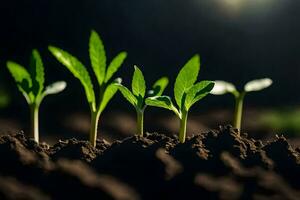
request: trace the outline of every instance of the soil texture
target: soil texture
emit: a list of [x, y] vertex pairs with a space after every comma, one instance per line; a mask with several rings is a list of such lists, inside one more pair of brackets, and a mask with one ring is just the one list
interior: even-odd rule
[[74, 139], [59, 142], [52, 146], [43, 143], [39, 144], [21, 134], [0, 136], [0, 199], [44, 200], [57, 199], [85, 199], [118, 200], [135, 200], [220, 199], [224, 200], [245, 199], [253, 199], [257, 200], [274, 199], [300, 200], [300, 149], [292, 147], [283, 136], [276, 136], [273, 140], [266, 143], [249, 138], [246, 134], [241, 134], [230, 126], [222, 126], [218, 129], [187, 138], [186, 143], [180, 144], [176, 136], [170, 137], [155, 133], [146, 133], [144, 137], [134, 136], [110, 144], [104, 140], [98, 140], [96, 148], [92, 147], [88, 142]]

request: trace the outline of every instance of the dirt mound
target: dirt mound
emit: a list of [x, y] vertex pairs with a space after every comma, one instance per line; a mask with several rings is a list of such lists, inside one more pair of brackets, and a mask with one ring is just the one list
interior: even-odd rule
[[[0, 190], [0, 194], [3, 199], [13, 199], [5, 191], [18, 195], [24, 193], [27, 199], [44, 199], [71, 199], [95, 198], [120, 200], [151, 199], [218, 199], [300, 199], [300, 159], [299, 150], [294, 150], [285, 138], [277, 136], [274, 140], [264, 144], [260, 140], [249, 139], [246, 134], [240, 134], [230, 126], [223, 126], [218, 129], [188, 138], [184, 144], [179, 143], [177, 137], [169, 137], [155, 133], [151, 134], [147, 133], [144, 137], [134, 136], [110, 144], [105, 141], [98, 141], [95, 149], [87, 142], [74, 139], [62, 141], [51, 147], [46, 144], [40, 145], [20, 134], [0, 137], [0, 154], [1, 158], [0, 173], [0, 185], [7, 181], [8, 185], [17, 185], [20, 190]], [[5, 184], [3, 188], [9, 187]], [[27, 185], [31, 189], [26, 189]], [[10, 178], [1, 178], [9, 176]]]

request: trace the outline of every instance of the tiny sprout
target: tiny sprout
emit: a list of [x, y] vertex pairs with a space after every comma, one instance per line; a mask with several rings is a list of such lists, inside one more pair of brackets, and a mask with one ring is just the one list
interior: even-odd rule
[[140, 69], [136, 66], [134, 68], [134, 72], [132, 80], [132, 91], [131, 91], [126, 87], [120, 84], [121, 83], [116, 83], [116, 85], [126, 100], [134, 106], [136, 111], [137, 117], [137, 130], [136, 130], [138, 135], [143, 136], [143, 135], [144, 129], [143, 131], [144, 112], [147, 105], [145, 103], [145, 99], [162, 94], [168, 84], [168, 78], [164, 77], [163, 77], [156, 81], [152, 87], [152, 88], [153, 89], [148, 91], [147, 96], [146, 93], [146, 85], [144, 77]]
[[48, 87], [44, 88], [45, 77], [44, 76], [44, 66], [40, 55], [37, 50], [33, 50], [32, 53], [29, 71], [26, 70], [26, 68], [14, 62], [10, 61], [7, 62], [7, 67], [11, 74], [15, 80], [18, 88], [25, 98], [30, 107], [31, 123], [31, 128], [30, 133], [36, 142], [39, 142], [39, 107], [41, 103], [45, 96], [52, 94], [56, 94], [62, 92], [66, 87], [66, 82], [62, 81], [59, 81], [47, 86]]
[[91, 65], [97, 80], [98, 86], [98, 93], [95, 95], [94, 87], [90, 77], [89, 73], [86, 68], [78, 59], [67, 52], [63, 50], [53, 46], [49, 46], [49, 51], [55, 56], [57, 60], [69, 70], [81, 83], [85, 91], [86, 97], [90, 107], [91, 119], [91, 123], [90, 136], [89, 141], [95, 148], [96, 144], [97, 134], [97, 130], [99, 119], [101, 114], [117, 91], [117, 87], [115, 86], [115, 82], [121, 82], [121, 79], [119, 78], [114, 81], [110, 81], [112, 77], [117, 71], [121, 66], [127, 56], [127, 52], [121, 52], [107, 65], [106, 55], [103, 43], [99, 35], [94, 31], [92, 31], [90, 36], [89, 45], [89, 53]]
[[245, 98], [246, 93], [255, 91], [259, 91], [264, 89], [272, 85], [272, 80], [269, 78], [263, 78], [265, 79], [261, 79], [253, 80], [247, 83], [244, 87], [243, 91], [239, 92], [233, 84], [225, 81], [218, 81], [220, 80], [215, 81], [215, 86], [211, 92], [211, 94], [216, 95], [222, 95], [228, 93], [230, 93], [234, 95], [235, 99], [235, 110], [234, 115], [233, 126], [239, 130], [241, 129], [242, 112], [243, 106], [244, 96]]
[[150, 97], [146, 99], [146, 104], [152, 106], [164, 108], [173, 111], [177, 116], [180, 120], [179, 141], [184, 144], [186, 136], [186, 128], [187, 124], [188, 112], [192, 105], [193, 105], [200, 100], [206, 96], [210, 93], [214, 86], [214, 82], [210, 81], [203, 81], [196, 83], [197, 79], [200, 69], [200, 56], [196, 55], [190, 59], [184, 66], [180, 71], [176, 79], [174, 86], [174, 92], [175, 100], [177, 104], [178, 108], [176, 108], [172, 102], [171, 98], [168, 96], [158, 96]]

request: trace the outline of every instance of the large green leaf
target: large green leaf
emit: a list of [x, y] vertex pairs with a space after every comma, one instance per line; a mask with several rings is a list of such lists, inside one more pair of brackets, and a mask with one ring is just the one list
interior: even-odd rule
[[185, 109], [188, 111], [192, 105], [203, 98], [208, 95], [213, 88], [214, 86], [214, 82], [210, 81], [202, 81], [198, 83], [194, 85], [193, 85], [187, 93], [185, 99]]
[[109, 65], [107, 69], [105, 80], [106, 84], [114, 74], [120, 67], [126, 58], [127, 57], [127, 53], [126, 52], [122, 52], [118, 54], [112, 61]]
[[102, 113], [102, 112], [106, 107], [108, 103], [112, 98], [118, 90], [118, 88], [115, 83], [112, 83], [108, 85], [103, 95], [102, 102], [101, 100], [100, 107], [100, 113]]
[[168, 78], [167, 77], [163, 77], [161, 78], [154, 83], [152, 87], [152, 91], [150, 95], [153, 96], [161, 96], [167, 86], [169, 82]]
[[45, 76], [44, 72], [44, 68], [42, 60], [40, 55], [38, 51], [34, 49], [31, 56], [30, 63], [29, 72], [31, 76], [32, 80], [32, 90], [33, 94], [37, 97], [42, 94], [42, 93], [44, 89], [44, 84], [45, 80], [44, 76]]
[[30, 75], [26, 69], [22, 66], [14, 62], [10, 61], [7, 62], [7, 67], [11, 74], [15, 80], [17, 84], [18, 89], [20, 90], [26, 99], [28, 103], [33, 103], [34, 99], [33, 93], [32, 95], [31, 93], [32, 81]]
[[106, 62], [106, 58], [104, 46], [100, 37], [97, 33], [96, 31], [92, 31], [91, 34], [89, 42], [89, 52], [91, 64], [94, 72], [98, 81], [98, 82], [100, 86], [103, 82], [105, 78]]
[[132, 84], [132, 91], [135, 96], [144, 98], [145, 97], [146, 85], [143, 74], [142, 73], [140, 69], [136, 66], [135, 65], [135, 70], [133, 75]]
[[50, 46], [49, 49], [50, 51], [57, 59], [59, 61], [65, 66], [66, 66], [69, 70], [75, 77], [79, 79], [85, 90], [88, 102], [94, 106], [95, 106], [95, 95], [93, 89], [93, 85], [89, 76], [88, 72], [83, 64], [76, 58], [70, 54], [56, 47]]
[[179, 112], [173, 104], [171, 98], [168, 96], [153, 96], [155, 97], [150, 97], [146, 98], [146, 102], [145, 100], [146, 105], [157, 107], [164, 108], [170, 110], [172, 110], [180, 119], [181, 117], [181, 116]]
[[193, 85], [196, 82], [200, 68], [200, 59], [199, 55], [196, 55], [190, 59], [181, 70], [178, 75], [175, 82], [174, 89], [174, 94], [176, 102], [180, 109], [183, 105], [183, 104], [182, 100], [184, 95]]
[[131, 92], [129, 89], [124, 86], [120, 84], [115, 84], [118, 88], [124, 97], [126, 99], [135, 107], [137, 107], [138, 100], [137, 99]]

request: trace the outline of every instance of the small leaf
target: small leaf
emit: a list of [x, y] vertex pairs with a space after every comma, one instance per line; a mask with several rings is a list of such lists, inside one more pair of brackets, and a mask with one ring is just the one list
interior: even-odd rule
[[213, 88], [214, 86], [214, 82], [210, 81], [201, 81], [190, 88], [190, 89], [187, 93], [185, 100], [185, 106], [186, 110], [189, 110], [192, 105], [203, 98], [208, 95]]
[[136, 66], [134, 66], [135, 69], [132, 81], [132, 91], [135, 96], [144, 98], [146, 89], [146, 85], [145, 82], [144, 77], [140, 69]]
[[40, 55], [38, 51], [33, 49], [31, 57], [29, 70], [32, 80], [32, 91], [33, 93], [36, 97], [40, 95], [44, 89], [44, 80], [45, 82], [44, 75], [44, 68], [42, 60]]
[[154, 89], [150, 90], [149, 95], [152, 96], [161, 96], [167, 86], [169, 82], [168, 78], [167, 77], [163, 77], [161, 78], [155, 82], [152, 88]]
[[109, 65], [106, 73], [105, 82], [107, 83], [114, 74], [120, 67], [126, 58], [127, 57], [127, 53], [126, 52], [122, 52], [118, 54], [112, 61]]
[[59, 81], [55, 82], [51, 84], [46, 87], [44, 92], [44, 96], [52, 94], [56, 94], [61, 92], [66, 88], [67, 84], [65, 81]]
[[124, 97], [125, 98], [135, 107], [136, 107], [138, 102], [136, 101], [138, 101], [136, 97], [132, 94], [130, 90], [124, 86], [120, 84], [115, 84], [118, 88]]
[[103, 98], [100, 105], [100, 113], [102, 113], [102, 112], [106, 107], [108, 103], [112, 98], [118, 90], [118, 88], [115, 83], [110, 83], [112, 84], [108, 85], [103, 95]]
[[215, 85], [212, 91], [211, 90], [211, 94], [216, 95], [222, 95], [228, 93], [233, 93], [233, 94], [237, 92], [236, 88], [235, 87], [232, 83], [227, 82], [225, 81], [218, 80], [214, 81], [215, 83]]
[[15, 80], [17, 84], [18, 88], [22, 93], [26, 99], [28, 103], [32, 103], [34, 100], [34, 96], [29, 93], [31, 93], [32, 81], [30, 75], [26, 69], [22, 66], [14, 62], [10, 61], [7, 62], [7, 67], [11, 74]]
[[146, 102], [145, 100], [146, 105], [157, 107], [164, 108], [170, 110], [172, 110], [178, 117], [182, 117], [181, 116], [179, 112], [173, 104], [171, 98], [168, 96], [153, 96], [155, 97], [150, 97], [146, 98]]
[[174, 94], [176, 102], [180, 109], [181, 109], [183, 103], [182, 101], [184, 94], [185, 93], [191, 88], [196, 81], [197, 79], [200, 68], [200, 59], [199, 55], [196, 55], [190, 59], [180, 71], [176, 79], [174, 87]]
[[96, 31], [92, 31], [91, 34], [89, 42], [89, 52], [91, 64], [94, 72], [98, 81], [98, 82], [100, 86], [103, 82], [105, 78], [106, 62], [106, 58], [104, 46], [102, 41], [100, 37], [97, 33]]
[[58, 61], [62, 63], [65, 67], [67, 67], [72, 74], [78, 79], [79, 79], [85, 90], [88, 102], [93, 105], [94, 108], [95, 106], [95, 95], [93, 90], [93, 86], [89, 75], [88, 72], [83, 64], [76, 58], [67, 52], [55, 47], [51, 46], [50, 45], [49, 49], [51, 53], [55, 56]]
[[265, 78], [263, 79], [259, 79], [253, 80], [249, 82], [245, 85], [244, 89], [246, 92], [259, 91], [264, 89], [272, 85], [273, 81], [269, 78]]

